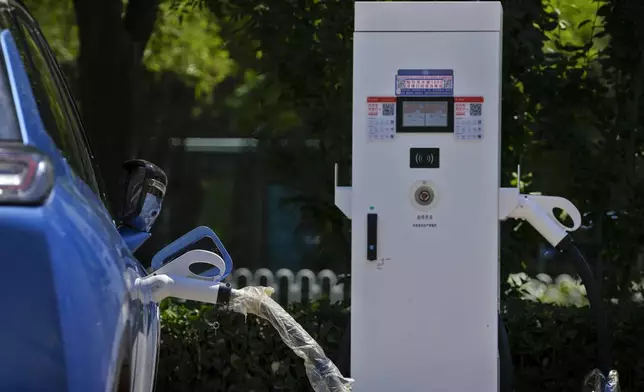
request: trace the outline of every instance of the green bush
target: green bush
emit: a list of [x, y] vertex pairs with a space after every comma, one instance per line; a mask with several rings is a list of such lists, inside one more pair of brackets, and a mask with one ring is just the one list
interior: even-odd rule
[[[196, 306], [167, 302], [162, 305], [162, 339], [158, 377], [157, 392], [241, 391], [245, 392], [292, 391], [310, 391], [301, 359], [290, 352], [270, 325], [252, 316], [247, 317], [207, 306]], [[515, 390], [519, 392], [568, 391], [580, 392], [583, 378], [593, 368], [595, 355], [594, 332], [587, 307], [563, 307], [510, 298], [506, 303], [507, 314], [503, 317], [509, 330], [515, 368]], [[620, 374], [621, 386], [624, 391], [644, 391], [644, 341], [637, 331], [644, 319], [641, 305], [629, 303], [609, 306], [610, 327], [613, 332], [613, 361]], [[288, 309], [297, 321], [323, 346], [329, 357], [335, 360], [338, 347], [349, 314], [345, 305], [330, 305], [326, 300], [311, 304], [292, 306]]]
[[[302, 360], [290, 351], [282, 342], [279, 336], [269, 323], [250, 315], [246, 318], [242, 315], [206, 305], [202, 306], [183, 305], [167, 301], [162, 304], [162, 340], [156, 392], [211, 392], [222, 391], [233, 392], [310, 391]], [[325, 350], [330, 358], [335, 359], [336, 351], [348, 320], [349, 313], [343, 305], [331, 305], [327, 300], [314, 303], [290, 306], [287, 310]]]
[[515, 274], [510, 274], [507, 281], [511, 292], [518, 294], [521, 299], [544, 304], [550, 304], [568, 307], [573, 306], [581, 307], [589, 305], [586, 296], [586, 289], [579, 279], [576, 279], [566, 274], [562, 274], [553, 279], [552, 277], [544, 273], [540, 273], [534, 279], [525, 273], [517, 273]]

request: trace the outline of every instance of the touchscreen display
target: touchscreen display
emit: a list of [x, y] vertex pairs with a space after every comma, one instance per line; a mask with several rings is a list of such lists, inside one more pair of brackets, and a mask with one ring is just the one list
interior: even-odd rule
[[403, 101], [402, 127], [448, 127], [448, 102], [444, 101]]

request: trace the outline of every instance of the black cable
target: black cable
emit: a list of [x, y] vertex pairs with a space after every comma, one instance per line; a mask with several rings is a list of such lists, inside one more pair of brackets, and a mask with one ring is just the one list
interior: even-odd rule
[[586, 260], [570, 236], [566, 236], [557, 246], [557, 250], [570, 256], [586, 290], [589, 303], [596, 327], [597, 337], [597, 356], [598, 368], [605, 377], [607, 377], [611, 367], [609, 333], [608, 335], [607, 319], [603, 299], [591, 269]]
[[348, 322], [347, 320], [347, 325], [344, 331], [337, 356], [336, 364], [341, 373], [346, 377], [351, 377], [350, 364], [351, 342], [351, 321], [350, 316]]
[[500, 313], [498, 316], [498, 350], [500, 366], [500, 392], [512, 392], [513, 376], [514, 371], [513, 366], [510, 345], [507, 331]]

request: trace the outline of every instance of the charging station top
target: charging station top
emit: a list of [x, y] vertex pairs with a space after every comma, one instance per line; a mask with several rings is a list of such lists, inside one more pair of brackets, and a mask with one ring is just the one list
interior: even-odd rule
[[496, 1], [474, 2], [355, 2], [355, 21], [354, 28], [355, 32], [498, 32], [502, 31], [502, 4]]

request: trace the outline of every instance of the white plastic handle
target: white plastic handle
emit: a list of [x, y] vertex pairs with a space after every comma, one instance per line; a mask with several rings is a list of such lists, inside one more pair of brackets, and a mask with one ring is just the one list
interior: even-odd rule
[[[551, 196], [527, 195], [527, 197], [535, 203], [539, 205], [544, 212], [565, 231], [570, 232], [577, 230], [581, 225], [582, 221], [580, 212], [573, 203], [566, 199], [561, 197]], [[573, 226], [571, 227], [562, 224], [554, 214], [554, 208], [558, 208], [565, 212], [573, 220]]]
[[[192, 250], [173, 260], [154, 272], [153, 275], [159, 275], [163, 274], [194, 278], [211, 281], [216, 281], [220, 279], [226, 270], [226, 262], [216, 253], [204, 250]], [[219, 274], [215, 276], [206, 276], [198, 275], [190, 271], [190, 266], [196, 263], [206, 263], [218, 268]]]

